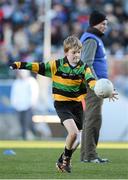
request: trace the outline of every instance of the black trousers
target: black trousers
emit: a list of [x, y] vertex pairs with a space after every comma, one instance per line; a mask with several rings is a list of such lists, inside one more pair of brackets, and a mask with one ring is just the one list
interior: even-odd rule
[[32, 110], [30, 107], [28, 110], [22, 111], [17, 112], [18, 114], [21, 127], [21, 131], [22, 135], [21, 133], [23, 139], [26, 139], [27, 137], [27, 131], [29, 130], [35, 134], [35, 130], [33, 121], [32, 120]]

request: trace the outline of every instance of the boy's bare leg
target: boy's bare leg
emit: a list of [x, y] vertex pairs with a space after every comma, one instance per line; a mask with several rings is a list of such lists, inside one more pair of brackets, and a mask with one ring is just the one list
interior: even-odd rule
[[72, 147], [72, 151], [74, 152], [77, 148], [81, 142], [81, 137], [82, 131], [81, 129], [77, 135], [77, 137]]
[[71, 148], [72, 150], [72, 147], [76, 139], [78, 134], [79, 134], [79, 131], [73, 119], [68, 119], [63, 122], [63, 123], [68, 133], [68, 135], [67, 135], [65, 144], [66, 148], [70, 150]]
[[[61, 155], [56, 165], [57, 165], [57, 168], [63, 172], [71, 172], [71, 168], [70, 161], [72, 155], [72, 151], [74, 150], [72, 150], [75, 140], [76, 142], [77, 136], [79, 133], [79, 131], [73, 119], [68, 119], [63, 122], [65, 123], [63, 123], [68, 133], [65, 144], [65, 148], [63, 153]], [[76, 148], [76, 145], [75, 146]]]

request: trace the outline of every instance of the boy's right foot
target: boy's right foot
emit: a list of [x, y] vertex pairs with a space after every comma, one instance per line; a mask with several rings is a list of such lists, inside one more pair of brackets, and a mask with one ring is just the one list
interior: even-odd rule
[[63, 168], [62, 163], [58, 161], [56, 164], [56, 167], [58, 171], [63, 172]]
[[70, 161], [70, 157], [64, 156], [63, 157], [63, 162], [58, 161], [56, 164], [57, 169], [62, 172], [66, 172], [71, 173], [71, 166]]

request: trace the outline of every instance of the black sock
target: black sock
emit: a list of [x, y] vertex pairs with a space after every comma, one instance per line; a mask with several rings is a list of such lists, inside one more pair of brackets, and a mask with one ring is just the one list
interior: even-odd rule
[[72, 155], [72, 149], [70, 150], [65, 147], [64, 154], [66, 156], [71, 157]]

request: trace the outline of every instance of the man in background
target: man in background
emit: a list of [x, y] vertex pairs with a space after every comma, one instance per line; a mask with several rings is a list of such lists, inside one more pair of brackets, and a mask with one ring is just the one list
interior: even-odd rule
[[[83, 43], [82, 58], [81, 56], [82, 61], [90, 67], [96, 79], [104, 78], [108, 78], [108, 70], [107, 63], [106, 54], [104, 46], [102, 39], [101, 39], [104, 34], [107, 27], [107, 22], [106, 15], [98, 11], [93, 11], [90, 16], [89, 21], [89, 27], [86, 32], [82, 35], [81, 39], [82, 45]], [[97, 144], [98, 144], [100, 128], [101, 128], [102, 118], [102, 109], [103, 99], [100, 98], [95, 95], [94, 91], [90, 90], [92, 89], [87, 88], [86, 107], [85, 118], [83, 122], [82, 142], [81, 147], [81, 161], [83, 162], [104, 163], [108, 162], [108, 159], [103, 159], [99, 157], [96, 151]]]
[[12, 107], [16, 110], [21, 127], [21, 131], [22, 139], [26, 140], [27, 139], [31, 136], [29, 135], [33, 136], [36, 135], [36, 132], [34, 124], [32, 120], [33, 110], [37, 104], [38, 97], [39, 93], [39, 89], [38, 84], [35, 78], [31, 76], [29, 71], [23, 70], [19, 71], [17, 71], [16, 74], [17, 76], [12, 85], [11, 92], [11, 96], [10, 98]]

